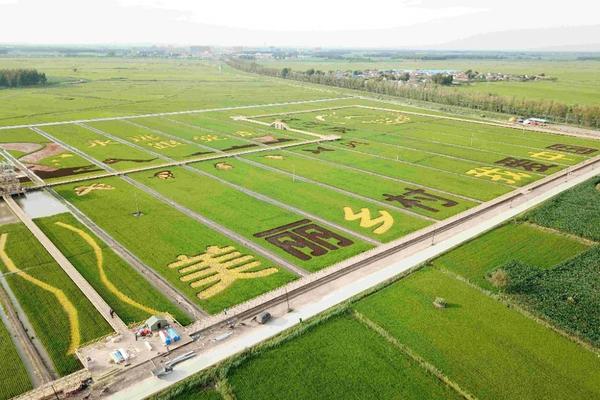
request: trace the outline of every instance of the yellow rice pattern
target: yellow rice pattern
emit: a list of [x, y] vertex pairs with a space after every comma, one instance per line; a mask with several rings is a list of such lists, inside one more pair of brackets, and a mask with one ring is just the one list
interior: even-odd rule
[[65, 311], [68, 317], [70, 328], [70, 345], [66, 354], [74, 354], [80, 344], [81, 340], [78, 314], [77, 310], [62, 290], [48, 284], [35, 278], [18, 268], [7, 254], [5, 249], [8, 237], [8, 233], [5, 233], [0, 236], [0, 258], [10, 272], [15, 274], [29, 282], [54, 295]]

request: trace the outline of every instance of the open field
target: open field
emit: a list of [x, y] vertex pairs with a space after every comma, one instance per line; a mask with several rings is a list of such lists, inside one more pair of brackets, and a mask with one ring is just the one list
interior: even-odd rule
[[457, 91], [468, 91], [480, 93], [490, 93], [509, 96], [514, 96], [518, 98], [549, 99], [570, 104], [597, 104], [599, 100], [598, 95], [600, 88], [597, 77], [600, 72], [600, 66], [597, 61], [547, 60], [474, 60], [467, 59], [457, 60], [379, 60], [355, 62], [351, 61], [320, 59], [303, 61], [284, 60], [280, 61], [261, 61], [264, 65], [277, 68], [289, 67], [297, 71], [305, 71], [312, 68], [324, 71], [337, 70], [396, 69], [452, 70], [463, 71], [470, 70], [482, 72], [497, 72], [515, 74], [537, 74], [544, 73], [548, 76], [557, 78], [557, 81], [503, 82], [481, 82], [458, 88]]
[[46, 73], [49, 79], [63, 82], [49, 87], [0, 90], [0, 126], [28, 123], [138, 114], [146, 113], [282, 102], [292, 99], [305, 100], [337, 96], [317, 90], [310, 90], [285, 83], [264, 80], [260, 77], [240, 73], [222, 65], [205, 61], [190, 60], [101, 58], [23, 58], [2, 60], [3, 68], [35, 68]]
[[93, 306], [24, 226], [20, 224], [0, 226], [0, 268], [6, 274], [7, 281], [32, 325], [37, 336], [48, 352], [58, 373], [62, 376], [78, 370], [81, 366], [74, 353], [78, 347], [112, 332], [111, 328]]
[[0, 351], [2, 355], [0, 362], [0, 399], [4, 400], [9, 399], [22, 393], [32, 388], [32, 385], [26, 369], [11, 339], [11, 334], [0, 319]]
[[153, 315], [169, 313], [182, 324], [186, 325], [192, 322], [189, 316], [178, 308], [156, 289], [142, 276], [118, 256], [103, 242], [94, 235], [70, 214], [61, 214], [55, 216], [37, 219], [36, 223], [110, 306], [126, 324], [141, 322]]
[[[400, 342], [434, 365], [451, 379], [480, 399], [515, 398], [540, 399], [588, 399], [600, 396], [600, 362], [596, 355], [488, 296], [458, 280], [437, 270], [429, 268], [404, 279], [359, 302], [356, 306], [357, 310], [383, 328]], [[444, 297], [449, 303], [447, 308], [440, 310], [433, 306], [432, 301], [437, 297]]]
[[[294, 279], [294, 275], [236, 243], [118, 178], [108, 178], [96, 182], [115, 188], [108, 190], [94, 190], [83, 196], [79, 196], [74, 192], [78, 184], [64, 185], [56, 188], [58, 193], [78, 208], [102, 228], [168, 281], [171, 285], [187, 295], [189, 299], [198, 304], [208, 312], [215, 313], [277, 287]], [[236, 258], [222, 254], [223, 262], [241, 261], [240, 269], [248, 267], [247, 272], [254, 279], [235, 279], [231, 281], [225, 276], [222, 280], [224, 287], [218, 284], [220, 276], [209, 275], [205, 281], [201, 275], [184, 277], [177, 264], [189, 257], [189, 263], [197, 262], [199, 267], [205, 258], [211, 259], [219, 255], [206, 251], [218, 251], [230, 252], [229, 245], [241, 254]], [[220, 263], [212, 265], [203, 275], [212, 274]], [[138, 209], [143, 214], [138, 217], [134, 215]], [[197, 281], [199, 285], [189, 286]], [[205, 299], [204, 292], [209, 292]], [[221, 290], [213, 292], [217, 288]]]

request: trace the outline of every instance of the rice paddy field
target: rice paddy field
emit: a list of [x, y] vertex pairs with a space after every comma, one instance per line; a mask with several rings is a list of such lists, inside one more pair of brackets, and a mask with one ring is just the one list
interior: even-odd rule
[[10, 288], [34, 329], [38, 339], [42, 342], [50, 357], [58, 374], [62, 376], [80, 369], [81, 365], [75, 355], [76, 349], [86, 343], [95, 340], [112, 332], [111, 328], [93, 306], [26, 228], [20, 223], [0, 226], [0, 267]]
[[[209, 315], [218, 314], [318, 271], [322, 271], [417, 232], [600, 155], [600, 140], [511, 128], [350, 95], [344, 91], [262, 77], [236, 71], [217, 62], [186, 60], [42, 59], [7, 60], [8, 66], [25, 62], [61, 82], [41, 88], [0, 90], [0, 148], [3, 158], [14, 157], [154, 273]], [[574, 291], [585, 286], [579, 279], [587, 274], [596, 244], [594, 199], [597, 182], [560, 196], [516, 221], [502, 226], [438, 258], [430, 266], [358, 302], [341, 314], [234, 366], [224, 382], [211, 382], [186, 395], [190, 398], [215, 398], [230, 389], [239, 398], [293, 397], [314, 398], [316, 394], [329, 398], [457, 398], [461, 389], [481, 399], [510, 398], [592, 398], [600, 395], [597, 359], [579, 345], [497, 300], [502, 297], [582, 341], [597, 341], [596, 330], [564, 319], [562, 307], [543, 308], [544, 298], [556, 299], [556, 282], [567, 279]], [[1, 269], [61, 376], [79, 369], [73, 348], [112, 332], [107, 324], [22, 225], [0, 225], [6, 247]], [[185, 325], [194, 321], [69, 212], [35, 219], [38, 225], [126, 324], [138, 323], [153, 314], [168, 313]], [[501, 268], [516, 285], [496, 286], [489, 277]], [[593, 296], [582, 298], [577, 315], [587, 318], [594, 305]], [[576, 262], [582, 272], [567, 277], [558, 266]], [[446, 298], [451, 306], [441, 311], [430, 306], [436, 295]], [[528, 274], [510, 276], [512, 264], [530, 266]], [[570, 217], [585, 208], [585, 218]], [[264, 377], [258, 385], [251, 377]], [[423, 365], [434, 365], [435, 374]]]
[[[425, 398], [448, 399], [462, 397], [485, 399], [588, 399], [600, 396], [600, 362], [597, 355], [597, 298], [598, 243], [563, 231], [547, 229], [526, 220], [528, 213], [522, 218], [498, 227], [440, 256], [410, 275], [290, 330], [270, 341], [232, 358], [210, 373], [191, 378], [181, 385], [157, 395], [155, 399], [191, 399], [207, 387], [228, 388], [220, 391], [225, 398], [232, 393], [239, 399], [278, 397], [318, 398]], [[539, 206], [556, 212], [557, 198], [572, 198], [597, 182], [594, 178]], [[489, 274], [501, 268], [509, 272], [508, 287], [493, 286]], [[511, 275], [514, 262], [528, 267], [521, 275]], [[441, 308], [433, 305], [435, 298], [443, 298], [446, 305]], [[576, 297], [575, 302], [565, 298], [569, 293]]]
[[0, 376], [0, 399], [8, 399], [24, 392], [32, 388], [32, 385], [26, 369], [12, 341], [10, 333], [4, 323], [0, 323], [0, 350], [2, 353], [2, 358], [0, 364], [1, 371]]
[[69, 213], [37, 219], [36, 223], [102, 297], [127, 325], [142, 322], [151, 316], [169, 314], [182, 324], [187, 325], [192, 321], [191, 317], [177, 307], [135, 270], [115, 254], [113, 250], [92, 233]]

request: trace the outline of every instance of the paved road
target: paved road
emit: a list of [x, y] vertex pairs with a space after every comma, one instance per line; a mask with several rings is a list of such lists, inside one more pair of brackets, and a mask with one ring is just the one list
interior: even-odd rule
[[148, 378], [140, 379], [144, 375], [139, 375], [137, 379], [108, 398], [112, 400], [131, 400], [144, 398], [165, 389], [197, 372], [210, 367], [227, 358], [276, 335], [298, 323], [343, 302], [360, 293], [388, 281], [401, 274], [406, 273], [433, 258], [513, 218], [528, 209], [535, 206], [557, 194], [578, 184], [598, 174], [598, 170], [590, 166], [574, 174], [565, 173], [565, 179], [551, 180], [548, 187], [539, 187], [523, 194], [519, 204], [507, 203], [464, 224], [459, 225], [441, 235], [437, 242], [428, 244], [419, 243], [420, 250], [411, 254], [404, 250], [376, 262], [377, 268], [367, 274], [363, 272], [362, 276], [346, 279], [344, 285], [330, 286], [326, 288], [319, 288], [318, 293], [309, 292], [294, 300], [294, 312], [283, 313], [267, 324], [244, 328], [240, 328], [240, 332], [203, 350], [200, 355], [178, 365], [173, 373], [165, 379]]
[[30, 231], [40, 243], [88, 299], [97, 310], [117, 333], [127, 333], [128, 329], [125, 323], [115, 314], [111, 315], [111, 308], [70, 262], [31, 219], [10, 196], [4, 196], [4, 200], [13, 212]]

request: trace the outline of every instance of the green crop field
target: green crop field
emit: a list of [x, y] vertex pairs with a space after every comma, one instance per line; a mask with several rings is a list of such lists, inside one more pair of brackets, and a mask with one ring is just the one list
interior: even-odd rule
[[[452, 380], [480, 399], [515, 398], [540, 399], [588, 399], [600, 396], [600, 362], [596, 355], [488, 296], [445, 273], [429, 268], [408, 277], [359, 302], [355, 308], [384, 329], [427, 361], [433, 364]], [[444, 297], [449, 304], [445, 309], [438, 309], [431, 304], [436, 297]]]
[[8, 283], [32, 325], [37, 336], [48, 352], [58, 373], [62, 376], [78, 370], [81, 366], [74, 353], [78, 347], [112, 332], [111, 328], [77, 287], [24, 226], [20, 224], [2, 225], [0, 231], [4, 246], [0, 251], [1, 259], [0, 267], [3, 273], [9, 273], [6, 277]]
[[241, 399], [289, 398], [304, 399], [371, 399], [398, 398], [409, 399], [442, 398], [450, 399], [459, 397], [449, 389], [419, 367], [416, 363], [400, 353], [384, 339], [352, 318], [344, 315], [328, 321], [310, 330], [299, 337], [261, 354], [256, 358], [251, 358], [231, 370], [228, 380], [237, 397]]
[[600, 177], [595, 177], [579, 185], [575, 188], [565, 192], [529, 212], [524, 218], [536, 224], [556, 229], [596, 241], [600, 241]]
[[143, 321], [154, 314], [170, 314], [181, 323], [186, 325], [192, 322], [189, 316], [172, 303], [135, 270], [117, 255], [105, 244], [79, 222], [69, 213], [37, 219], [36, 223], [110, 306], [126, 324], [130, 324]]
[[[215, 313], [275, 288], [296, 278], [293, 274], [236, 243], [138, 189], [118, 178], [108, 178], [97, 181], [114, 188], [110, 190], [95, 190], [84, 196], [79, 196], [73, 191], [77, 184], [62, 185], [56, 188], [58, 193], [82, 211], [97, 224], [177, 288], [187, 295], [189, 299], [197, 303], [208, 312]], [[180, 256], [194, 257], [205, 253], [210, 245], [224, 248], [232, 246], [243, 255], [248, 256], [261, 264], [252, 267], [245, 272], [258, 274], [254, 279], [237, 279], [221, 291], [207, 298], [198, 298], [197, 294], [207, 288], [205, 285], [193, 289], [188, 282], [181, 281], [178, 269], [169, 265], [178, 262]], [[138, 217], [134, 215], [138, 209], [144, 214]], [[260, 270], [264, 270], [269, 275], [261, 276]]]
[[32, 385], [26, 369], [11, 339], [11, 334], [0, 319], [0, 351], [2, 355], [0, 362], [0, 399], [5, 400], [16, 396], [31, 389]]
[[519, 301], [567, 331], [592, 343], [597, 347], [600, 343], [600, 317], [598, 311], [600, 304], [600, 289], [597, 284], [600, 280], [600, 271], [598, 264], [600, 257], [600, 246], [596, 246], [591, 249], [550, 269], [544, 270], [525, 264], [510, 264], [502, 268], [508, 273], [508, 283], [505, 289], [507, 293], [517, 296]]
[[49, 87], [0, 90], [0, 125], [6, 125], [137, 114], [259, 104], [297, 100], [306, 100], [338, 96], [333, 94], [269, 80], [249, 74], [244, 74], [217, 63], [195, 60], [100, 58], [32, 58], [2, 59], [3, 68], [35, 68], [46, 73], [49, 79], [62, 81]]
[[509, 223], [462, 245], [456, 249], [437, 258], [433, 263], [436, 267], [447, 269], [488, 290], [496, 290], [487, 279], [489, 273], [512, 261], [517, 261], [535, 266], [541, 269], [548, 269], [585, 251], [590, 246], [576, 239], [557, 233], [544, 230], [534, 225], [523, 223]]
[[354, 243], [337, 249], [317, 258], [310, 258], [303, 260], [278, 247], [267, 242], [262, 238], [254, 237], [258, 233], [296, 222], [304, 217], [257, 199], [251, 196], [217, 181], [207, 176], [192, 172], [183, 168], [170, 169], [174, 177], [170, 179], [159, 179], [152, 174], [141, 172], [130, 176], [192, 210], [243, 235], [257, 244], [265, 246], [269, 250], [307, 270], [314, 271], [330, 265], [372, 248], [372, 246], [357, 238], [350, 237], [332, 228], [331, 229], [335, 234], [346, 237]]

